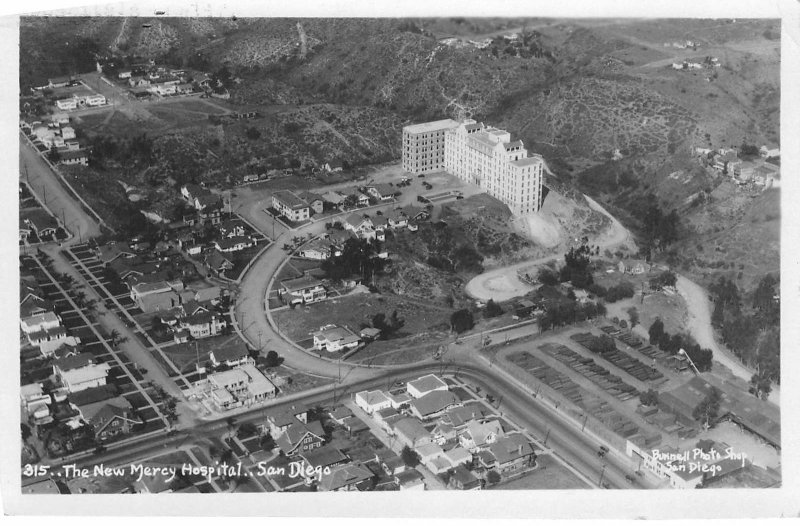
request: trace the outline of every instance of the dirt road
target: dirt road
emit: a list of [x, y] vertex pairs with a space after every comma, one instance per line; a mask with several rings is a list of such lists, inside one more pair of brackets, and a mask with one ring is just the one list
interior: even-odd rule
[[[558, 262], [564, 258], [556, 255], [549, 256], [523, 262], [512, 265], [491, 270], [473, 278], [467, 285], [465, 290], [471, 297], [486, 301], [490, 299], [497, 301], [502, 301], [521, 296], [535, 288], [519, 279], [517, 274], [519, 270], [544, 264], [554, 260]], [[635, 244], [629, 231], [600, 205], [589, 197], [584, 195], [590, 207], [608, 217], [612, 224], [599, 238], [590, 240], [591, 245], [598, 245], [602, 249], [614, 247], [624, 244], [635, 250]]]
[[[736, 376], [748, 382], [754, 373], [754, 371], [744, 366], [732, 352], [715, 340], [711, 320], [711, 304], [708, 298], [708, 292], [699, 285], [682, 276], [678, 276], [677, 289], [686, 302], [688, 311], [687, 329], [695, 339], [702, 347], [711, 349], [714, 355], [714, 360], [725, 366]], [[778, 386], [774, 386], [768, 400], [780, 406], [780, 390]]]

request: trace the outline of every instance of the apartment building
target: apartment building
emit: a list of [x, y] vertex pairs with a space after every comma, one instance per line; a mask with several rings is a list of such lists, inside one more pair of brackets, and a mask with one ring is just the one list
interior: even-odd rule
[[475, 184], [506, 204], [516, 216], [539, 212], [542, 200], [542, 173], [544, 162], [540, 155], [529, 155], [521, 140], [512, 141], [510, 133], [504, 130], [486, 126], [471, 119], [456, 121], [449, 119], [409, 126], [403, 128], [403, 170], [417, 174], [444, 170], [469, 183]]

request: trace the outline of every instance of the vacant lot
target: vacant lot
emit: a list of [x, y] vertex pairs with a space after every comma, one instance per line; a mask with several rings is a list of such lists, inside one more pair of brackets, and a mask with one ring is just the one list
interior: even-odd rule
[[537, 462], [539, 467], [527, 475], [507, 481], [502, 482], [496, 486], [488, 488], [495, 490], [523, 490], [546, 489], [586, 489], [590, 487], [582, 481], [574, 474], [566, 468], [556, 462], [549, 456], [546, 455], [537, 458]]
[[[400, 348], [409, 347], [440, 340], [447, 335], [450, 311], [398, 296], [387, 294], [359, 294], [343, 297], [304, 307], [273, 312], [273, 317], [276, 323], [289, 338], [295, 341], [307, 340], [311, 333], [328, 324], [346, 327], [357, 333], [364, 327], [371, 326], [373, 317], [381, 312], [388, 318], [396, 311], [399, 319], [404, 320], [404, 324], [397, 332], [391, 340], [374, 342], [354, 355], [353, 360], [360, 360]], [[406, 354], [405, 360], [399, 354], [396, 358], [405, 361], [417, 358], [418, 353]]]

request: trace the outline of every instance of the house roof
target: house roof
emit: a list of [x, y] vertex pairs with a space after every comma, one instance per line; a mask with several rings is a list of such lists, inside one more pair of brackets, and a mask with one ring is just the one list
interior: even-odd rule
[[117, 397], [78, 406], [82, 416], [85, 421], [91, 423], [103, 421], [106, 422], [117, 416], [127, 418], [132, 407], [129, 401], [123, 396], [117, 396]]
[[240, 342], [233, 342], [212, 351], [215, 358], [218, 362], [237, 361], [248, 356], [249, 352], [245, 344]]
[[430, 443], [419, 446], [415, 448], [416, 452], [423, 458], [430, 456], [441, 455], [443, 452], [442, 448], [438, 444]]
[[393, 427], [395, 433], [401, 433], [410, 441], [414, 443], [421, 438], [429, 437], [429, 433], [418, 419], [409, 417], [398, 420]]
[[197, 184], [192, 183], [188, 183], [183, 185], [182, 189], [185, 189], [187, 194], [192, 198], [197, 197], [202, 195], [206, 195], [210, 194], [210, 191]]
[[408, 383], [408, 387], [413, 387], [417, 390], [424, 393], [425, 392], [443, 388], [441, 387], [447, 388], [447, 384], [440, 379], [436, 375], [430, 374], [409, 382]]
[[474, 420], [467, 423], [466, 430], [465, 432], [470, 436], [476, 445], [481, 445], [485, 443], [489, 435], [493, 433], [499, 436], [503, 434], [502, 426], [498, 420], [492, 420], [485, 422], [479, 422]]
[[458, 397], [450, 391], [432, 391], [411, 402], [411, 406], [422, 416], [427, 416], [446, 409], [451, 406], [457, 404], [459, 401]]
[[211, 253], [207, 255], [205, 261], [208, 266], [215, 269], [221, 269], [225, 266], [232, 266], [232, 262], [227, 258], [218, 250], [214, 249]]
[[489, 447], [490, 451], [501, 465], [515, 460], [522, 457], [530, 455], [534, 453], [533, 447], [527, 438], [520, 433], [514, 433], [501, 438]]
[[362, 399], [366, 404], [370, 406], [387, 402], [389, 402], [388, 398], [384, 394], [384, 393], [378, 390], [369, 392], [365, 391], [360, 392], [355, 395]]
[[351, 410], [345, 406], [339, 406], [328, 414], [335, 420], [340, 420], [349, 416], [353, 416]]
[[368, 189], [373, 189], [382, 197], [395, 195], [398, 191], [393, 187], [386, 183], [380, 183], [373, 185], [369, 186]]
[[239, 244], [246, 244], [244, 245], [252, 244], [251, 238], [244, 236], [232, 236], [234, 237], [220, 239], [215, 241], [215, 243], [220, 250], [229, 249], [234, 247]]
[[353, 464], [339, 466], [332, 469], [330, 473], [322, 475], [319, 484], [319, 488], [324, 491], [330, 491], [371, 479], [373, 477], [373, 473], [361, 465]]
[[347, 461], [348, 457], [339, 449], [330, 445], [327, 445], [322, 447], [300, 453], [299, 456], [305, 460], [309, 464], [314, 467], [324, 467]]
[[[384, 420], [389, 417], [399, 414], [397, 410], [391, 407], [387, 407], [376, 412], [378, 416], [379, 416], [381, 420]], [[389, 398], [387, 397], [383, 396], [385, 397], [383, 398]]]
[[38, 314], [22, 320], [22, 326], [32, 327], [45, 324], [52, 324], [54, 323], [59, 324], [60, 320], [56, 314], [52, 312], [47, 312]]
[[475, 485], [480, 483], [476, 476], [462, 465], [458, 465], [455, 469], [451, 475], [451, 479], [454, 479], [459, 482], [462, 487], [467, 487]]
[[74, 369], [69, 371], [63, 372], [62, 377], [67, 384], [77, 384], [94, 380], [107, 377], [110, 367], [108, 364], [91, 364], [91, 365], [78, 369]]
[[298, 420], [288, 427], [276, 440], [280, 448], [286, 453], [294, 450], [300, 443], [306, 435], [310, 433], [322, 439], [324, 432], [319, 421], [314, 421], [304, 424]]
[[68, 150], [59, 152], [59, 157], [63, 160], [72, 160], [84, 158], [88, 158], [87, 154], [84, 150], [78, 149], [80, 150]]
[[344, 344], [351, 343], [359, 340], [359, 338], [346, 328], [342, 327], [334, 327], [314, 332], [312, 335], [320, 339], [323, 339], [329, 342], [336, 342], [340, 341]]
[[219, 196], [212, 194], [207, 194], [205, 195], [196, 196], [195, 199], [198, 206], [202, 209], [215, 206], [216, 205], [221, 205], [221, 199]]
[[416, 481], [420, 481], [424, 479], [423, 475], [417, 470], [414, 468], [410, 468], [395, 474], [395, 479], [399, 485], [404, 485]]
[[61, 370], [62, 372], [76, 369], [90, 365], [93, 361], [95, 357], [91, 352], [83, 352], [79, 354], [58, 359], [53, 362], [53, 366]]
[[364, 218], [361, 214], [357, 213], [352, 213], [345, 220], [347, 224], [354, 228], [360, 227], [363, 223], [368, 222], [372, 223], [369, 218]]
[[317, 287], [323, 284], [317, 279], [310, 276], [303, 276], [295, 279], [281, 281], [281, 286], [290, 292], [299, 291], [304, 289]]
[[453, 464], [470, 461], [472, 459], [472, 455], [469, 451], [464, 448], [460, 446], [456, 446], [444, 452], [444, 456]]

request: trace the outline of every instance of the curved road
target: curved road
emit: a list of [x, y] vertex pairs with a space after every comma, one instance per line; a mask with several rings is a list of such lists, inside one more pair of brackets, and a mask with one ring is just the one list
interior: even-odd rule
[[[541, 265], [553, 260], [558, 261], [564, 259], [555, 255], [544, 257], [490, 270], [470, 280], [466, 286], [465, 291], [471, 297], [485, 301], [492, 299], [496, 301], [504, 301], [524, 294], [531, 291], [535, 288], [519, 279], [517, 275], [518, 271], [527, 267]], [[611, 226], [600, 238], [593, 240], [591, 244], [598, 245], [602, 250], [624, 244], [635, 247], [632, 235], [621, 223], [590, 197], [584, 194], [590, 208], [601, 213], [611, 220]]]

